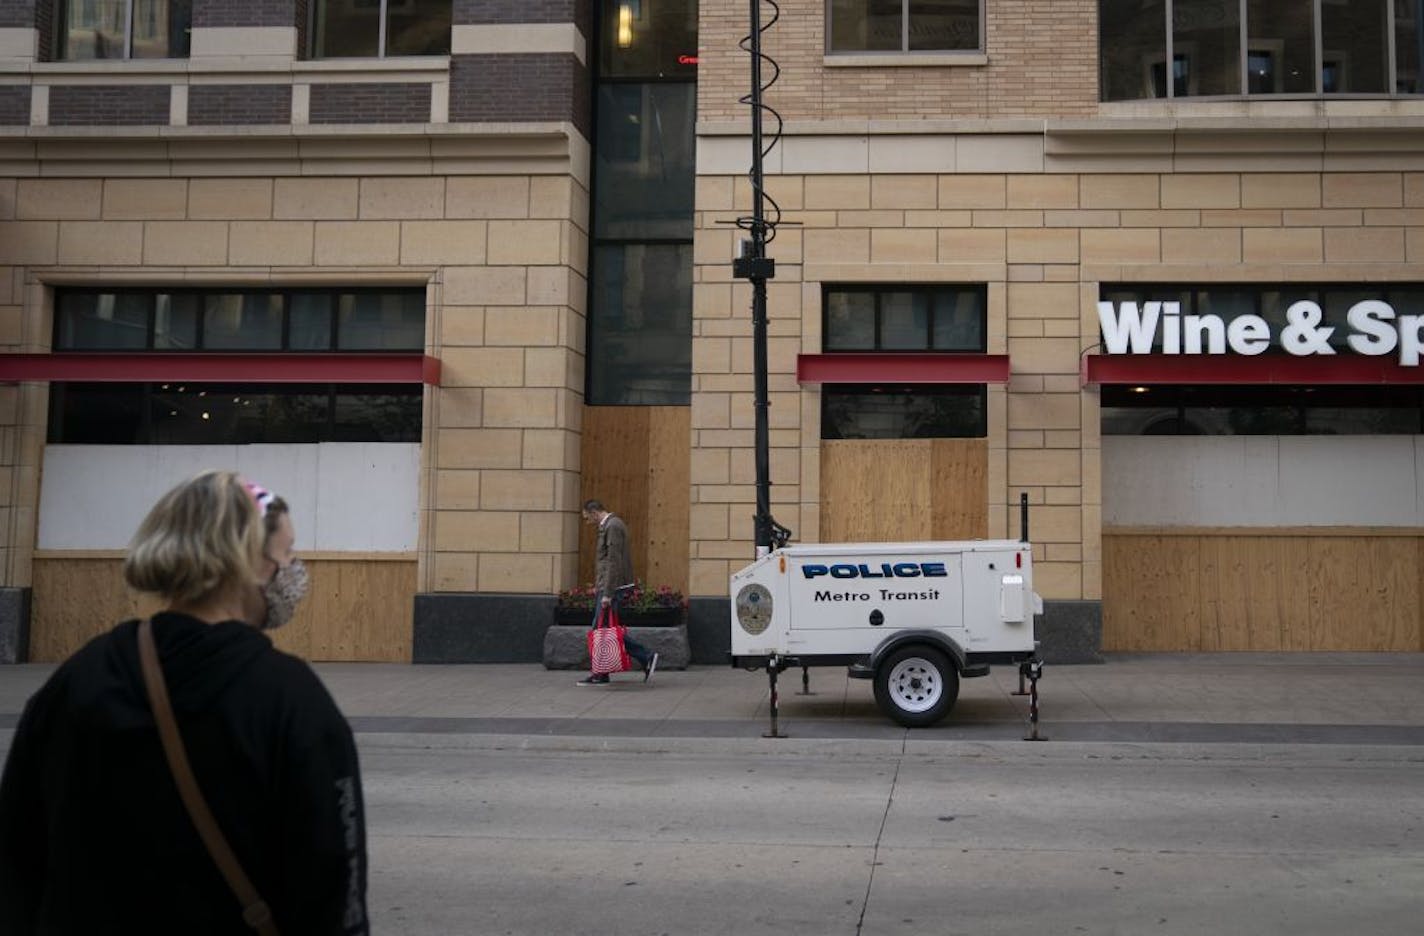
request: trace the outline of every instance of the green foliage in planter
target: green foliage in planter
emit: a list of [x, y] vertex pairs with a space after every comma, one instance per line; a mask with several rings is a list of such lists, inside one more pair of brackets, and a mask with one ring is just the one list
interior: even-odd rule
[[[688, 600], [678, 591], [666, 585], [650, 589], [640, 579], [632, 589], [624, 593], [620, 608], [632, 612], [653, 611], [663, 609], [685, 609]], [[557, 611], [574, 610], [585, 611], [592, 614], [597, 593], [594, 585], [590, 583], [559, 592], [556, 608]]]

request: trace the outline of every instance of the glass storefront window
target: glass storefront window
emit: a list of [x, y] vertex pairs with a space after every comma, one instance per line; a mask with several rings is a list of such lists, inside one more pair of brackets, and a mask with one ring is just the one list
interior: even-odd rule
[[1183, 58], [1188, 75], [1187, 96], [1233, 95], [1241, 93], [1241, 72], [1240, 13], [1236, 3], [1219, 0], [1173, 0], [1172, 16], [1174, 54]]
[[154, 325], [153, 348], [167, 350], [192, 350], [197, 348], [198, 296], [190, 293], [160, 294], [154, 296]]
[[692, 378], [692, 254], [695, 176], [696, 79], [698, 60], [698, 3], [694, 0], [613, 0], [597, 7], [599, 55], [594, 92], [594, 163], [591, 220], [590, 310], [587, 322], [586, 401], [595, 405], [687, 405], [690, 401]]
[[602, 78], [641, 79], [676, 78], [695, 79], [698, 49], [698, 3], [694, 0], [611, 0], [602, 4], [600, 74]]
[[228, 350], [279, 350], [282, 346], [282, 306], [280, 294], [235, 293], [231, 294], [211, 294], [205, 297], [203, 324], [203, 343], [205, 348]]
[[343, 291], [305, 290], [271, 292], [207, 290], [109, 292], [101, 290], [56, 290], [54, 344], [55, 350], [145, 350], [181, 351], [202, 350], [312, 351], [346, 350], [373, 351], [420, 351], [424, 346], [425, 290], [392, 288]]
[[595, 237], [613, 239], [691, 239], [693, 234], [696, 84], [689, 82], [602, 83], [597, 92], [598, 117], [595, 186]]
[[[1220, 96], [1421, 94], [1418, 72], [1424, 30], [1416, 0], [1100, 0], [1100, 96], [1103, 101]], [[1171, 36], [1164, 36], [1163, 22], [1171, 22]], [[1392, 53], [1397, 74], [1388, 75]]]
[[826, 308], [827, 319], [824, 337], [824, 347], [828, 350], [842, 351], [857, 350], [873, 350], [876, 346], [876, 311], [875, 294], [867, 291], [837, 291], [828, 293]]
[[185, 58], [189, 56], [192, 21], [192, 0], [66, 0], [61, 9], [63, 21], [59, 53], [65, 60]]
[[1424, 59], [1424, 7], [1416, 0], [1394, 0], [1394, 45], [1396, 60], [1395, 91], [1401, 94], [1424, 94], [1424, 83], [1421, 79], [1420, 66]]
[[986, 389], [984, 385], [952, 386], [875, 386], [830, 384], [822, 387], [822, 439], [979, 438], [987, 435]]
[[1389, 42], [1387, 0], [1351, 0], [1347, 3], [1325, 2], [1321, 5], [1321, 33], [1324, 40], [1322, 55], [1322, 89], [1324, 93], [1385, 93], [1391, 90], [1388, 72]]
[[825, 320], [822, 343], [827, 351], [847, 351], [862, 350], [983, 352], [985, 346], [985, 293], [983, 287], [918, 287], [910, 289], [883, 289], [861, 286], [827, 286], [824, 296]]
[[342, 350], [418, 350], [423, 347], [425, 306], [423, 293], [417, 291], [391, 292], [369, 292], [342, 294], [338, 297], [337, 325], [338, 347]]
[[927, 295], [908, 292], [887, 292], [881, 294], [880, 347], [889, 350], [924, 350], [928, 345], [930, 315], [929, 302]]
[[1102, 388], [1102, 433], [1108, 435], [1350, 435], [1419, 434], [1424, 431], [1424, 400], [1418, 387], [1333, 385], [1313, 387], [1216, 386], [1208, 387], [1172, 386], [1125, 387], [1111, 386]]
[[690, 403], [691, 384], [692, 290], [692, 244], [601, 244], [594, 249], [593, 298], [589, 327], [588, 365], [590, 372], [588, 402], [598, 405], [681, 405]]
[[124, 293], [60, 293], [56, 299], [56, 333], [54, 345], [57, 350], [135, 350], [148, 348], [149, 302], [146, 296]]
[[311, 54], [313, 58], [372, 57], [427, 55], [449, 55], [452, 16], [450, 0], [315, 0]]
[[[1100, 79], [1102, 100], [1115, 101], [1167, 96], [1165, 60], [1166, 50], [1166, 0], [1102, 0], [1099, 7], [1100, 37]], [[1178, 89], [1179, 97], [1186, 94], [1185, 81]], [[1183, 80], [1186, 63], [1183, 59]]]
[[294, 293], [291, 298], [288, 312], [289, 318], [289, 346], [290, 350], [314, 351], [331, 349], [332, 343], [333, 305], [336, 297], [327, 293]]
[[1316, 73], [1313, 12], [1314, 0], [1247, 0], [1248, 39], [1247, 60], [1247, 94], [1309, 94], [1315, 92]]
[[228, 444], [347, 442], [420, 442], [423, 392], [420, 386], [260, 384], [229, 385], [180, 383], [155, 384], [71, 383], [56, 382], [51, 385], [49, 442], [73, 444]]
[[974, 51], [982, 48], [982, 0], [832, 0], [829, 7], [828, 50], [833, 53], [946, 51]]

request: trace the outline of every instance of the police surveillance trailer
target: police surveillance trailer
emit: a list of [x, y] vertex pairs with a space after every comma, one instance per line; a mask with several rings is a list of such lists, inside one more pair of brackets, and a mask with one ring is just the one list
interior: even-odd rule
[[873, 680], [876, 705], [891, 719], [907, 727], [929, 727], [946, 716], [957, 699], [960, 679], [987, 675], [992, 664], [1017, 664], [1036, 681], [1038, 669], [1034, 616], [1042, 613], [1042, 601], [1032, 588], [1032, 550], [1027, 537], [1027, 504], [1021, 501], [1023, 534], [1020, 540], [788, 545], [771, 551], [730, 577], [732, 665], [753, 670], [766, 669], [772, 677], [773, 736], [777, 736], [775, 674], [791, 667], [846, 666], [851, 677]]

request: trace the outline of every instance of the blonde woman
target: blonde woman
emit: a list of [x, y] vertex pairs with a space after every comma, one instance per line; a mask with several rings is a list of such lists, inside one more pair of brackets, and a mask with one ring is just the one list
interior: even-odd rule
[[[247, 622], [264, 574], [264, 518], [257, 493], [231, 472], [210, 471], [177, 486], [152, 508], [132, 542], [123, 569], [130, 586], [162, 597], [166, 609], [150, 619], [158, 661], [196, 783], [241, 869], [270, 910], [274, 930], [287, 934], [367, 934], [365, 829], [357, 757], [349, 725], [307, 664], [273, 648], [268, 637]], [[73, 654], [30, 700], [18, 725], [0, 786], [0, 934], [99, 934], [170, 931], [211, 934], [251, 934], [238, 900], [195, 827], [167, 762], [141, 670], [137, 621], [126, 621]]]

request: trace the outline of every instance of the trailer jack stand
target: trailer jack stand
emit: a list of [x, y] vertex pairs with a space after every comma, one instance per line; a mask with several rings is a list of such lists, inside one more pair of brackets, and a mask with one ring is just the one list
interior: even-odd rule
[[807, 696], [816, 695], [810, 690], [809, 683], [809, 666], [802, 665], [802, 690], [796, 694], [803, 696]]
[[1030, 683], [1030, 700], [1029, 713], [1030, 733], [1023, 739], [1027, 741], [1047, 741], [1046, 737], [1039, 735], [1038, 689], [1037, 684], [1042, 675], [1042, 661], [1036, 660], [1031, 660], [1020, 663], [1020, 681], [1026, 676]]
[[786, 738], [787, 736], [779, 731], [778, 722], [778, 705], [779, 699], [777, 682], [779, 672], [785, 668], [785, 665], [778, 657], [774, 656], [768, 661], [767, 668], [770, 689], [769, 702], [770, 726], [769, 731], [762, 733], [763, 738]]

